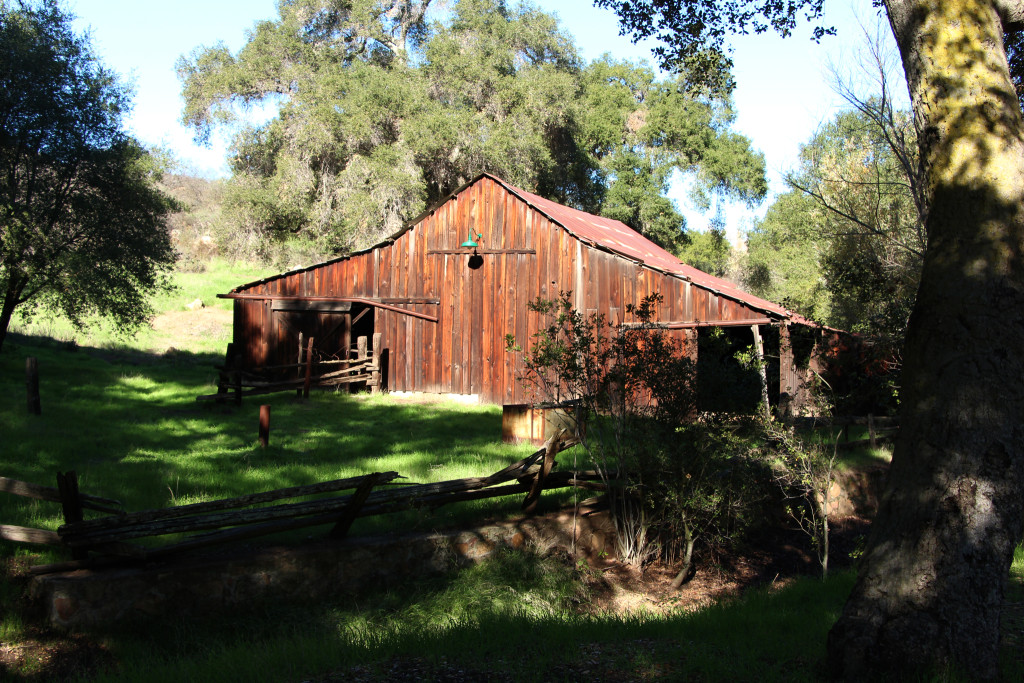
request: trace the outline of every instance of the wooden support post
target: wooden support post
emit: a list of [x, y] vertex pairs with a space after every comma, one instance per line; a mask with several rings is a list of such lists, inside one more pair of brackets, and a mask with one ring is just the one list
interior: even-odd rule
[[877, 445], [876, 440], [876, 436], [875, 423], [873, 414], [869, 413], [867, 420], [868, 424], [869, 440], [870, 446], [873, 450]]
[[[366, 336], [359, 336], [356, 341], [357, 357], [357, 365], [363, 364], [367, 358], [367, 340]], [[367, 370], [364, 364], [361, 369], [356, 375], [366, 375]], [[352, 393], [355, 389], [355, 382], [353, 382], [348, 385], [349, 392]]]
[[780, 361], [778, 417], [783, 420], [787, 420], [792, 417], [793, 410], [792, 405], [795, 398], [796, 388], [796, 369], [789, 327], [787, 322], [779, 325], [780, 345]]
[[305, 376], [303, 388], [303, 398], [308, 399], [310, 390], [312, 371], [312, 353], [314, 338], [310, 337], [307, 342], [305, 364]]
[[[79, 494], [77, 474], [74, 470], [66, 473], [57, 473], [57, 481], [65, 523], [70, 524], [81, 522], [83, 518], [82, 506]], [[79, 560], [87, 558], [87, 550], [79, 548], [71, 550], [73, 559]]]
[[381, 345], [382, 337], [381, 333], [374, 333], [372, 337], [372, 359], [371, 382], [371, 393], [377, 393], [381, 391], [381, 362], [382, 352]]
[[349, 504], [344, 510], [330, 533], [330, 537], [336, 539], [345, 538], [351, 526], [380, 477], [376, 472], [365, 477], [352, 495]]
[[27, 401], [28, 413], [36, 415], [41, 415], [41, 407], [39, 387], [38, 364], [36, 357], [26, 357], [26, 377]]
[[761, 387], [761, 398], [764, 416], [768, 416], [770, 411], [767, 380], [767, 370], [765, 361], [763, 336], [760, 333], [758, 325], [752, 325], [751, 328], [753, 333], [754, 347], [757, 359], [759, 371]]
[[690, 372], [691, 384], [688, 388], [692, 398], [691, 409], [688, 416], [690, 420], [696, 420], [700, 408], [699, 404], [699, 395], [696, 383], [699, 354], [699, 334], [696, 328], [684, 329], [685, 341], [684, 351], [691, 364]]
[[266, 448], [269, 443], [270, 421], [270, 405], [265, 404], [260, 406], [259, 417], [259, 442], [261, 447]]
[[[303, 377], [303, 369], [302, 371], [303, 358], [304, 334], [299, 331], [298, 338], [297, 366], [296, 373], [296, 380], [301, 380]], [[296, 397], [302, 397], [302, 388], [296, 388]]]

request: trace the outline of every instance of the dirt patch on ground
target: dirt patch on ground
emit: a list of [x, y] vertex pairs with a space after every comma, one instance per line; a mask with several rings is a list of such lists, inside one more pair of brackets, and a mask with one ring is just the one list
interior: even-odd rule
[[[749, 588], [766, 585], [782, 587], [798, 576], [812, 575], [820, 572], [819, 560], [809, 549], [809, 540], [802, 532], [784, 529], [770, 529], [764, 531], [734, 552], [706, 551], [697, 559], [697, 573], [678, 590], [671, 586], [679, 568], [669, 564], [655, 563], [642, 569], [604, 558], [590, 559], [590, 585], [593, 610], [625, 613], [640, 610], [663, 612], [681, 609], [696, 610], [730, 597], [736, 597]], [[868, 528], [868, 521], [856, 516], [833, 521], [830, 569], [837, 570], [851, 566], [851, 554], [860, 544]]]
[[[152, 326], [159, 336], [159, 340], [168, 339], [167, 348], [174, 348], [169, 344], [176, 339], [179, 345], [189, 347], [183, 340], [220, 338], [218, 339], [230, 339], [233, 317], [232, 311], [219, 308], [207, 307], [196, 309], [164, 313], [153, 319]], [[163, 347], [153, 350], [164, 351]]]

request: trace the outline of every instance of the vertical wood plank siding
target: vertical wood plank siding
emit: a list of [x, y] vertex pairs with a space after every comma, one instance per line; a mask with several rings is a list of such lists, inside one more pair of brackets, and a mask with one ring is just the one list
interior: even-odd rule
[[[629, 322], [625, 306], [638, 303], [648, 294], [661, 293], [664, 298], [657, 312], [662, 321], [706, 321], [764, 318], [764, 313], [675, 277], [642, 266], [631, 260], [584, 243], [488, 177], [482, 177], [389, 242], [359, 254], [281, 276], [237, 290], [242, 294], [396, 299], [435, 298], [439, 304], [396, 304], [437, 318], [437, 323], [379, 308], [373, 310], [373, 325], [388, 353], [388, 390], [478, 394], [482, 401], [497, 403], [524, 403], [532, 401], [519, 380], [523, 361], [505, 351], [505, 334], [513, 334], [520, 345], [527, 348], [543, 320], [527, 310], [527, 303], [539, 297], [554, 299], [563, 291], [574, 291], [578, 309], [597, 312], [616, 322]], [[234, 303], [234, 344], [249, 366], [293, 363], [297, 349], [297, 332], [284, 311], [274, 311], [271, 300], [237, 299]], [[324, 313], [316, 315], [307, 336], [325, 335], [339, 325], [338, 314]], [[480, 244], [481, 267], [470, 269], [471, 250], [459, 248], [469, 234]], [[349, 335], [340, 332], [334, 338], [340, 346]], [[507, 250], [530, 250], [534, 253], [511, 253]], [[685, 330], [676, 330], [680, 339], [686, 339]]]

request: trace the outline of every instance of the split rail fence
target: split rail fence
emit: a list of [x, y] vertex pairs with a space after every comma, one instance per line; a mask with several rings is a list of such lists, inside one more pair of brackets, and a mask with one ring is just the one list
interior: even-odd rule
[[369, 348], [367, 337], [361, 336], [357, 338], [355, 347], [345, 353], [348, 358], [317, 358], [313, 337], [305, 338], [299, 333], [297, 363], [246, 369], [232, 343], [228, 344], [224, 364], [216, 367], [219, 372], [216, 394], [197, 396], [197, 401], [224, 401], [233, 393], [235, 404], [241, 404], [243, 396], [254, 396], [293, 390], [308, 398], [311, 387], [334, 387], [345, 385], [363, 384], [376, 393], [382, 385], [381, 367], [384, 354], [381, 344], [381, 333], [373, 334]]
[[[0, 492], [62, 503], [65, 523], [55, 531], [0, 524], [0, 538], [14, 542], [62, 545], [71, 551], [72, 561], [30, 567], [30, 573], [39, 574], [162, 558], [198, 549], [310, 526], [331, 524], [330, 537], [343, 539], [356, 518], [392, 513], [410, 509], [432, 509], [455, 502], [524, 494], [523, 511], [534, 512], [542, 490], [570, 487], [604, 490], [597, 472], [552, 471], [557, 453], [577, 443], [561, 434], [549, 440], [541, 449], [492, 475], [424, 484], [397, 484], [398, 472], [381, 472], [360, 476], [169, 508], [126, 513], [119, 501], [79, 493], [75, 472], [58, 474], [58, 489], [0, 477]], [[178, 536], [163, 545], [140, 545], [133, 542], [143, 538], [157, 538], [173, 534]], [[352, 493], [284, 503], [278, 501], [321, 494], [334, 494], [348, 490]], [[84, 520], [84, 510], [102, 511], [106, 516]]]

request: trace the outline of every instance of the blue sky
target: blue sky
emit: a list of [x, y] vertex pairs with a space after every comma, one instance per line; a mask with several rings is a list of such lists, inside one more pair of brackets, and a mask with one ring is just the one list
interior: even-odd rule
[[[226, 139], [215, 139], [211, 149], [194, 145], [191, 132], [178, 123], [182, 106], [174, 65], [177, 59], [195, 48], [223, 41], [234, 51], [244, 44], [246, 33], [258, 20], [276, 18], [276, 0], [177, 0], [173, 2], [113, 2], [109, 0], [66, 0], [68, 8], [78, 16], [77, 27], [90, 30], [94, 44], [104, 63], [134, 83], [136, 104], [127, 126], [145, 144], [168, 146], [195, 172], [205, 175], [224, 175]], [[736, 130], [752, 139], [754, 147], [765, 153], [772, 192], [784, 191], [780, 175], [795, 164], [800, 146], [841, 104], [829, 88], [824, 66], [829, 62], [847, 64], [862, 37], [855, 16], [870, 24], [878, 17], [869, 0], [831, 0], [824, 23], [838, 27], [839, 36], [825, 38], [820, 46], [810, 41], [807, 27], [785, 40], [771, 34], [733, 38], [736, 81]], [[574, 36], [585, 58], [593, 59], [608, 51], [618, 58], [650, 59], [650, 45], [635, 45], [619, 35], [616, 17], [609, 11], [595, 9], [588, 0], [540, 0], [535, 4], [558, 15], [564, 27]], [[765, 208], [750, 211], [732, 206], [726, 214], [731, 239]], [[689, 226], [701, 229], [709, 219], [687, 206], [684, 188], [676, 185], [670, 193], [687, 216]]]

